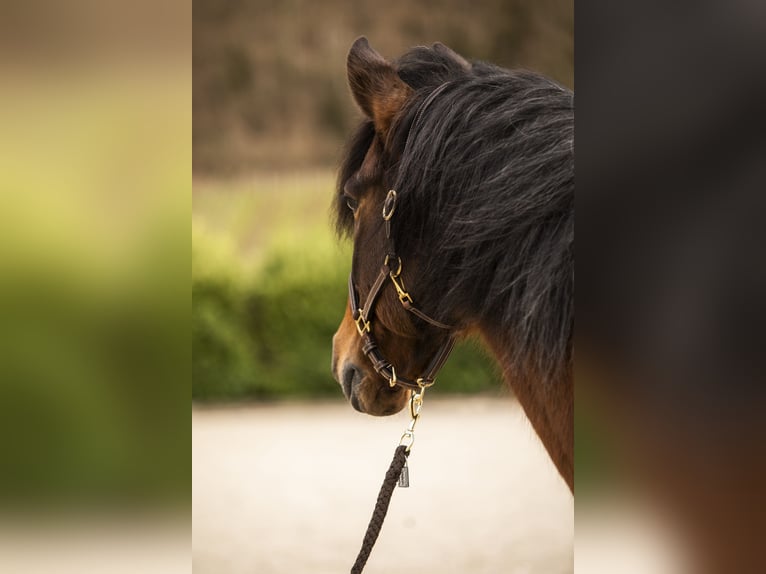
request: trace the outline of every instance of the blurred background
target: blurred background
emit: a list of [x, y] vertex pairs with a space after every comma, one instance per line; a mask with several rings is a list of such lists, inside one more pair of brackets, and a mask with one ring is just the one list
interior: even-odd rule
[[470, 58], [491, 61], [507, 67], [523, 67], [544, 73], [573, 88], [573, 4], [564, 0], [485, 0], [469, 5], [458, 0], [433, 0], [415, 3], [396, 0], [382, 4], [368, 0], [356, 1], [352, 7], [337, 0], [327, 2], [248, 0], [195, 0], [193, 4], [193, 152], [195, 176], [235, 176], [258, 170], [294, 172], [306, 168], [332, 169], [338, 160], [339, 147], [359, 119], [348, 91], [345, 72], [345, 58], [352, 41], [364, 33], [380, 53], [391, 60], [411, 47], [440, 41]]
[[[407, 420], [405, 412], [381, 420], [354, 412], [330, 372], [332, 337], [345, 311], [352, 246], [334, 237], [329, 212], [344, 142], [362, 118], [347, 89], [345, 58], [354, 39], [363, 34], [385, 58], [394, 59], [413, 46], [443, 42], [466, 57], [540, 72], [573, 87], [573, 3], [567, 0], [515, 0], [412, 2], [397, 0], [387, 2], [195, 0], [193, 18], [193, 201], [192, 233], [193, 565], [195, 572], [346, 572], [358, 550], [382, 476]], [[384, 572], [417, 567], [420, 572], [571, 572], [573, 567], [573, 501], [490, 359], [470, 341], [456, 349], [429, 395], [412, 460], [413, 488], [396, 491], [385, 529], [366, 571]]]
[[67, 2], [8, 2], [0, 7], [0, 385], [0, 572], [174, 572], [187, 570], [190, 496], [189, 351], [188, 224], [191, 208], [191, 9], [181, 2]]

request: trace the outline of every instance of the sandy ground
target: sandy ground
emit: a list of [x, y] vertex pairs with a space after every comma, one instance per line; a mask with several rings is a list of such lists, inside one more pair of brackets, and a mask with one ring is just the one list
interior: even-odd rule
[[[197, 574], [347, 573], [357, 553], [384, 474], [408, 417], [405, 413], [386, 418], [374, 418], [354, 412], [349, 405], [341, 400], [331, 404], [294, 404], [221, 409], [195, 408], [192, 415], [193, 451], [193, 571]], [[574, 500], [553, 466], [518, 404], [509, 399], [469, 398], [442, 400], [427, 396], [410, 459], [411, 488], [395, 490], [387, 519], [365, 572], [479, 573], [565, 573], [573, 571]]]

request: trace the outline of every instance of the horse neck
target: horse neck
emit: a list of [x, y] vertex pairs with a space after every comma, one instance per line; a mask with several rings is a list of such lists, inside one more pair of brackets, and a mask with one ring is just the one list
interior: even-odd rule
[[504, 335], [501, 325], [484, 324], [479, 326], [480, 333], [502, 368], [504, 380], [511, 388], [556, 467], [573, 493], [574, 489], [574, 413], [573, 380], [571, 365], [561, 369], [561, 374], [553, 376], [542, 376], [531, 374], [511, 360], [510, 348], [513, 343]]

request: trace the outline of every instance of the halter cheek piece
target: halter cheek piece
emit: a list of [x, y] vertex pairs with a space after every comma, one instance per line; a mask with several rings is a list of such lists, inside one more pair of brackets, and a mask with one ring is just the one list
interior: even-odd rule
[[[455, 339], [452, 326], [440, 322], [430, 317], [414, 306], [412, 297], [407, 292], [401, 277], [402, 267], [402, 260], [395, 252], [391, 239], [391, 220], [396, 210], [397, 192], [393, 189], [388, 192], [383, 204], [382, 212], [389, 249], [379, 273], [371, 288], [364, 305], [359, 305], [353, 278], [353, 267], [349, 279], [349, 303], [357, 329], [362, 339], [362, 350], [371, 362], [375, 371], [388, 381], [391, 388], [397, 385], [414, 390], [420, 390], [434, 384], [436, 374], [445, 363], [455, 345]], [[438, 328], [449, 332], [448, 338], [432, 358], [423, 375], [414, 381], [396, 373], [394, 366], [381, 354], [372, 333], [371, 325], [375, 303], [387, 280], [391, 280], [399, 300], [405, 309], [424, 321]], [[434, 90], [420, 105], [410, 126], [405, 143], [405, 152], [409, 149], [413, 128], [417, 126], [424, 111], [451, 83], [446, 82]]]
[[353, 268], [349, 278], [349, 302], [357, 330], [362, 338], [362, 350], [368, 358], [376, 372], [388, 381], [390, 387], [399, 386], [416, 390], [430, 386], [434, 383], [436, 374], [445, 363], [455, 344], [454, 335], [450, 332], [449, 336], [432, 358], [423, 375], [414, 380], [397, 374], [395, 368], [380, 352], [372, 333], [371, 325], [376, 301], [387, 281], [390, 280], [396, 290], [399, 301], [405, 309], [424, 321], [440, 329], [451, 331], [452, 327], [432, 318], [414, 306], [412, 298], [406, 289], [401, 276], [402, 268], [401, 258], [394, 253], [390, 240], [390, 221], [396, 209], [397, 191], [389, 190], [383, 205], [383, 217], [386, 227], [386, 234], [390, 249], [363, 305], [359, 304], [357, 294], [353, 280]]

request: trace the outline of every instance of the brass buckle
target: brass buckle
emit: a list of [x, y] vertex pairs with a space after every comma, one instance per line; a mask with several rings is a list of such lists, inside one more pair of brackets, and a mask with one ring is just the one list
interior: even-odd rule
[[358, 317], [354, 320], [355, 324], [360, 336], [363, 336], [365, 332], [370, 332], [371, 328], [370, 321], [367, 321], [364, 316], [363, 312], [360, 308], [358, 311]]

